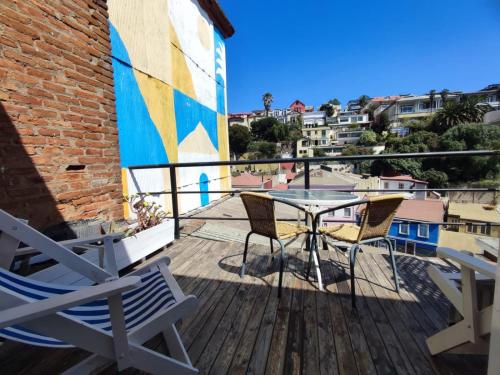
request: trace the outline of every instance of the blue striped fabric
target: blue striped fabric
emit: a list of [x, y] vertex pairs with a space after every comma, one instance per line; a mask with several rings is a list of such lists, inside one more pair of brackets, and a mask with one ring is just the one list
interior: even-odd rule
[[[156, 313], [173, 305], [176, 301], [159, 270], [141, 275], [142, 284], [137, 288], [122, 295], [127, 331], [145, 321]], [[29, 279], [15, 274], [0, 268], [0, 290], [19, 297], [28, 302], [40, 300], [81, 289], [81, 287], [75, 287], [45, 283]], [[111, 331], [111, 325], [107, 299], [100, 299], [77, 307], [65, 310], [60, 314], [85, 322], [105, 331]], [[71, 345], [56, 339], [39, 334], [21, 326], [16, 326], [0, 329], [0, 337], [32, 345], [61, 348], [71, 347]]]

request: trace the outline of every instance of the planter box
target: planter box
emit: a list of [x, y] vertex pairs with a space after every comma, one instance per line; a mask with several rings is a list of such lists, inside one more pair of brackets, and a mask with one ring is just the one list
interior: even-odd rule
[[158, 225], [136, 234], [136, 235], [125, 238], [115, 244], [115, 251], [118, 268], [120, 270], [142, 259], [174, 241], [174, 220], [166, 220]]

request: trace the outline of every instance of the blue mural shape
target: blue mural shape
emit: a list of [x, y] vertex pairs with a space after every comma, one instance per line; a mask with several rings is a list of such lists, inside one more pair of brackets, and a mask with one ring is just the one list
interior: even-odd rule
[[[217, 112], [224, 115], [226, 114], [225, 101], [225, 89], [226, 85], [225, 78], [221, 73], [224, 72], [225, 75], [225, 65], [224, 61], [225, 57], [225, 52], [222, 51], [225, 47], [224, 39], [218, 30], [214, 28], [215, 59], [216, 85], [216, 87]], [[221, 51], [221, 53], [217, 52]]]
[[204, 173], [203, 172], [200, 176], [199, 180], [200, 190], [201, 191], [200, 196], [201, 202], [201, 206], [205, 206], [209, 204], [209, 197], [208, 190], [209, 180], [208, 176]]
[[218, 143], [217, 118], [217, 113], [209, 108], [201, 104], [178, 90], [174, 89], [174, 104], [177, 128], [178, 144], [180, 145], [185, 138], [196, 128], [200, 122], [208, 134], [211, 142], [216, 150], [218, 151], [219, 148]]
[[110, 22], [110, 32], [112, 52], [112, 62], [114, 74], [116, 105], [120, 154], [121, 163], [122, 167], [129, 167], [135, 165], [144, 165], [168, 163], [168, 157], [160, 135], [153, 121], [150, 116], [133, 71], [128, 53], [122, 40], [114, 26]]

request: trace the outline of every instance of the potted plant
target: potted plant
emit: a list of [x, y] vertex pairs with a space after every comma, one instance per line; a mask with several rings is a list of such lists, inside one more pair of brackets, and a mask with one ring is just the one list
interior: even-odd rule
[[[128, 203], [131, 210], [135, 216], [136, 222], [129, 226], [124, 239], [116, 244], [118, 258], [122, 258], [122, 254], [127, 258], [122, 260], [117, 259], [118, 263], [126, 262], [130, 264], [140, 260], [166, 246], [170, 243], [174, 241], [174, 221], [167, 218], [167, 214], [158, 204], [151, 202], [146, 199], [150, 194], [136, 194], [124, 197], [124, 202]], [[120, 251], [120, 246], [125, 251]]]

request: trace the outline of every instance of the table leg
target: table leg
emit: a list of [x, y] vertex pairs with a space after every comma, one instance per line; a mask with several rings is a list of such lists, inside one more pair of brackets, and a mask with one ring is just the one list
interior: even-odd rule
[[323, 287], [321, 272], [319, 262], [317, 251], [316, 249], [311, 249], [312, 255], [316, 273], [318, 285], [319, 290], [322, 291], [324, 290]]

